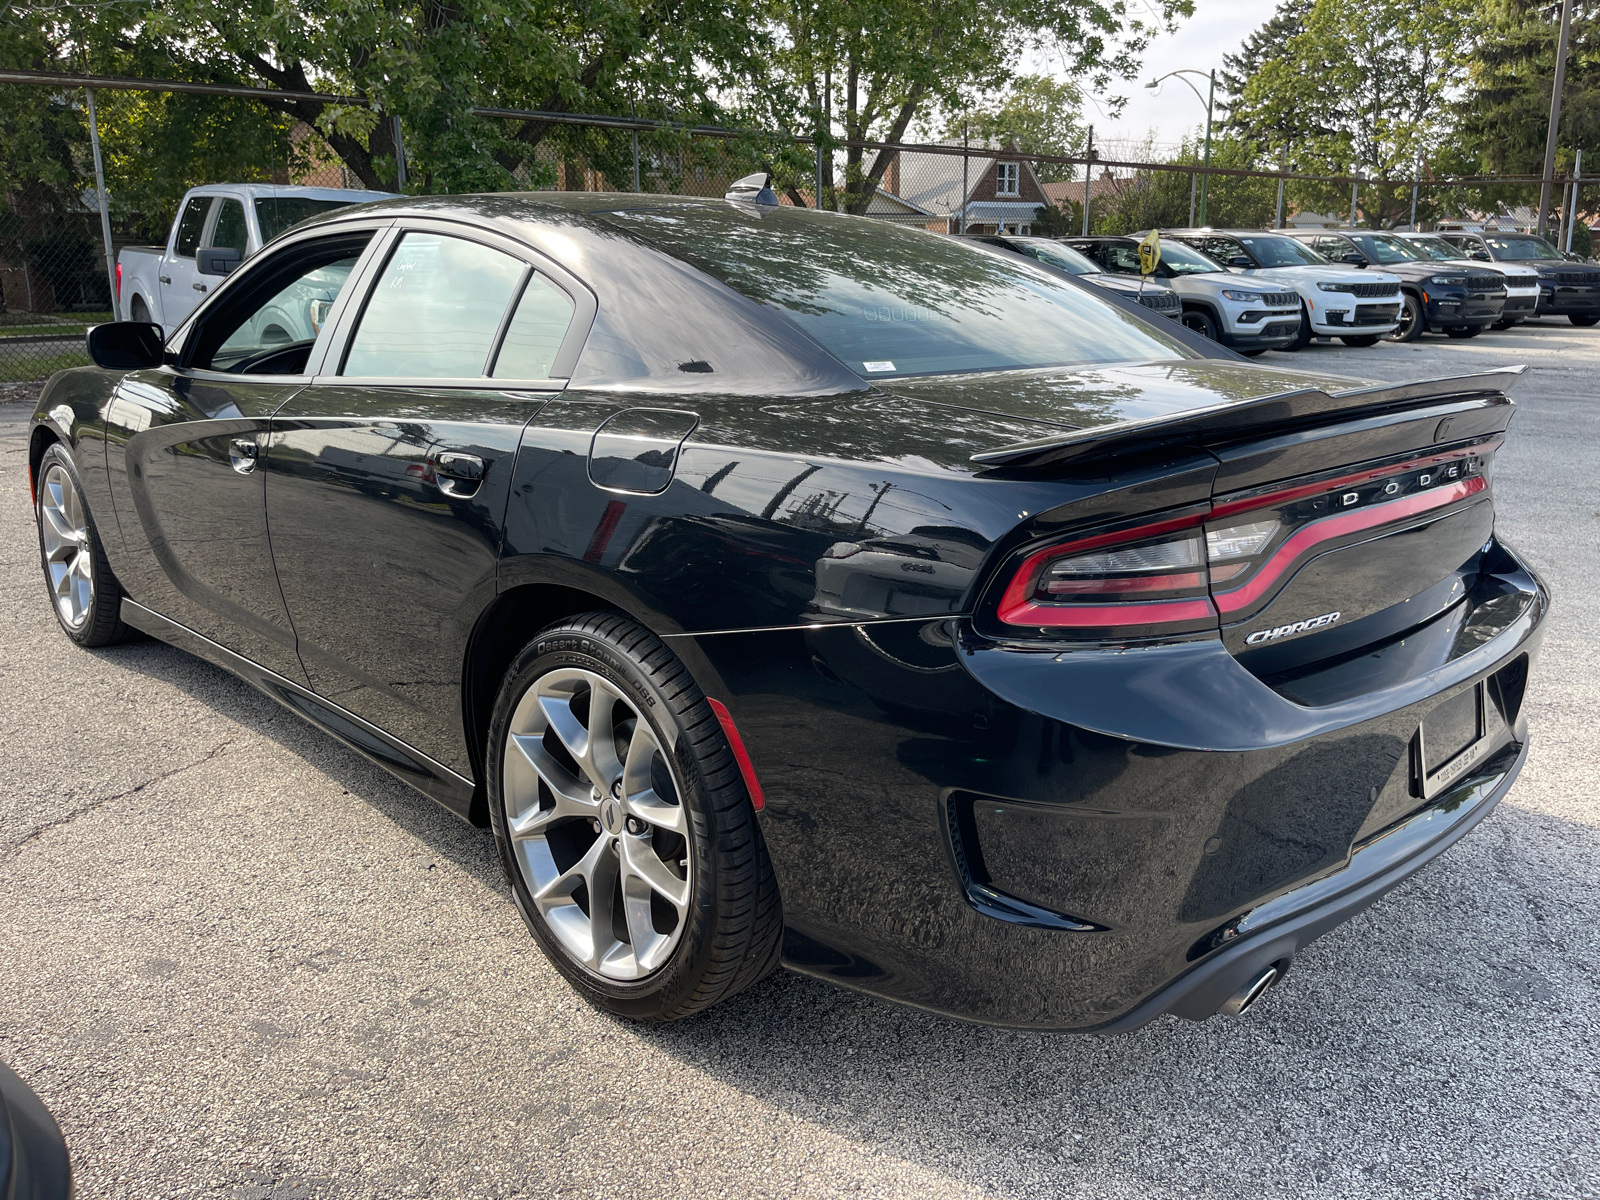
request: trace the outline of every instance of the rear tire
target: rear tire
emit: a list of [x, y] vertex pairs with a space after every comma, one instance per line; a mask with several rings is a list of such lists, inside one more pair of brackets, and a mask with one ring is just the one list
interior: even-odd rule
[[518, 907], [535, 940], [559, 972], [590, 1002], [620, 1016], [649, 1023], [680, 1019], [734, 995], [772, 973], [780, 959], [782, 916], [777, 887], [748, 792], [720, 723], [687, 670], [661, 640], [634, 620], [612, 611], [571, 617], [540, 632], [511, 664], [495, 705], [487, 745], [487, 797], [497, 846]]
[[1218, 336], [1216, 323], [1209, 313], [1198, 309], [1191, 309], [1183, 312], [1181, 319], [1183, 326], [1212, 341], [1218, 341]]
[[1600, 322], [1600, 316], [1570, 314], [1569, 319], [1573, 325], [1580, 327], [1592, 327]]
[[86, 503], [82, 483], [70, 454], [61, 443], [48, 446], [37, 468], [34, 507], [43, 570], [52, 608], [63, 632], [75, 643], [88, 649], [128, 640], [137, 632], [120, 621], [120, 606], [124, 593], [112, 571]]
[[1381, 339], [1381, 335], [1354, 335], [1352, 336], [1341, 336], [1340, 339], [1345, 345], [1358, 348], [1369, 347], [1378, 343]]
[[1396, 329], [1386, 336], [1389, 340], [1399, 343], [1408, 343], [1416, 341], [1426, 329], [1426, 322], [1420, 304], [1414, 296], [1407, 293], [1403, 295], [1402, 309]]

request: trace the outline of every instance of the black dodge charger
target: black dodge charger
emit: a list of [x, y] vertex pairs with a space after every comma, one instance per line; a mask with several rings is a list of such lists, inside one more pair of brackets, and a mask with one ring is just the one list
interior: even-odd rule
[[1371, 903], [1482, 821], [1511, 785], [1527, 754], [1523, 697], [1549, 599], [1537, 576], [1495, 534], [1491, 465], [1513, 415], [1508, 371], [1392, 386], [1257, 366], [1136, 306], [1000, 250], [849, 216], [780, 206], [757, 184], [718, 200], [592, 193], [404, 199], [340, 211], [292, 230], [228, 277], [164, 345], [153, 327], [121, 322], [90, 333], [95, 366], [54, 376], [31, 424], [30, 463], [46, 586], [65, 635], [93, 647], [143, 631], [225, 666], [472, 822], [492, 827], [513, 900], [550, 961], [592, 1002], [646, 1021], [683, 1017], [787, 967], [919, 1007], [1006, 1026], [1105, 1031], [1247, 1008], [1311, 940]]

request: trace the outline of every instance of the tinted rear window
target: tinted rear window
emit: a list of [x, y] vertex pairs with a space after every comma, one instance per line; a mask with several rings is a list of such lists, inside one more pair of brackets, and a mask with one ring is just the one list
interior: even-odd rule
[[869, 378], [1194, 357], [1182, 344], [1070, 282], [1019, 257], [928, 232], [857, 218], [783, 207], [756, 215], [708, 206], [608, 214], [604, 219], [710, 274], [751, 299], [780, 311], [853, 370]]
[[259, 197], [254, 202], [257, 219], [263, 244], [269, 241], [280, 233], [304, 220], [332, 210], [348, 206], [356, 201], [317, 199], [302, 197]]

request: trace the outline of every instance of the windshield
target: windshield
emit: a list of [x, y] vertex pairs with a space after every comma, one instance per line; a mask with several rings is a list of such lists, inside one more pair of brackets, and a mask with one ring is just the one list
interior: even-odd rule
[[263, 244], [271, 240], [280, 233], [304, 220], [326, 212], [353, 204], [355, 200], [334, 200], [303, 197], [260, 197], [253, 202]]
[[1511, 237], [1484, 234], [1483, 239], [1494, 251], [1495, 257], [1513, 261], [1530, 260], [1563, 259], [1562, 255], [1543, 239], [1529, 236]]
[[1462, 259], [1466, 252], [1441, 238], [1428, 237], [1424, 238], [1409, 239], [1409, 244], [1428, 258], [1438, 261], [1449, 261]]
[[1402, 239], [1390, 235], [1376, 234], [1364, 239], [1371, 258], [1381, 264], [1417, 261], [1423, 261], [1423, 256], [1411, 244]]
[[1247, 248], [1262, 267], [1328, 266], [1330, 261], [1295, 239], [1287, 237], [1250, 235], [1238, 237], [1238, 241]]
[[1073, 283], [1022, 259], [949, 237], [862, 218], [783, 207], [752, 214], [733, 208], [705, 206], [612, 213], [600, 218], [701, 269], [752, 300], [781, 312], [851, 369], [869, 378], [1194, 357], [1180, 342]]
[[1223, 265], [1196, 248], [1175, 240], [1162, 239], [1160, 243], [1160, 263], [1172, 276], [1180, 276], [1222, 272], [1226, 270]]
[[1075, 275], [1102, 273], [1102, 268], [1090, 259], [1073, 249], [1045, 239], [1019, 239], [1013, 243], [1017, 250], [1047, 264]]

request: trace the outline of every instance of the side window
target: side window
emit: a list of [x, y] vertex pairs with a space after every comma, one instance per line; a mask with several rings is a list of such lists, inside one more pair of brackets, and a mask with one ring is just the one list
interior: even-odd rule
[[192, 367], [231, 373], [287, 375], [304, 374], [317, 339], [323, 334], [335, 302], [346, 286], [371, 234], [363, 232], [293, 248], [268, 257], [230, 288], [215, 315], [208, 316], [198, 331]]
[[1137, 248], [1118, 244], [1114, 244], [1107, 247], [1109, 260], [1108, 265], [1111, 272], [1127, 274], [1140, 274], [1140, 269]]
[[1244, 255], [1244, 249], [1231, 239], [1216, 237], [1205, 239], [1201, 248], [1208, 254], [1217, 259], [1226, 265], [1230, 265], [1230, 260], [1234, 257]]
[[566, 293], [539, 274], [532, 274], [508, 326], [491, 374], [495, 378], [532, 380], [549, 378], [551, 366], [573, 317], [574, 305]]
[[1317, 252], [1335, 262], [1340, 261], [1344, 255], [1352, 251], [1352, 247], [1341, 238], [1331, 237], [1321, 237], [1316, 240], [1313, 247]]
[[245, 211], [241, 201], [233, 199], [221, 199], [208, 246], [212, 248], [234, 248], [243, 256], [247, 252], [248, 238]]
[[348, 349], [341, 375], [362, 377], [461, 378], [485, 375], [488, 357], [506, 311], [528, 269], [518, 258], [462, 238], [412, 231], [404, 234], [374, 287]]
[[187, 203], [180, 218], [175, 245], [175, 254], [182, 257], [193, 258], [199, 245], [207, 215], [212, 203], [212, 197], [193, 197]]

